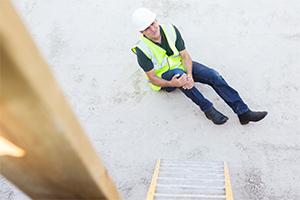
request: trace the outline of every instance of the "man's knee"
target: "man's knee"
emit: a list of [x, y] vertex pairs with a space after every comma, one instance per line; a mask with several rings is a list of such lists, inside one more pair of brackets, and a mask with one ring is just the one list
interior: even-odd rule
[[172, 69], [174, 70], [170, 70], [166, 72], [163, 74], [162, 73], [162, 78], [166, 80], [170, 80], [172, 79], [174, 75], [179, 74], [180, 76], [185, 73], [182, 69]]
[[181, 69], [174, 69], [173, 71], [174, 75], [179, 74], [180, 76], [184, 74], [186, 74], [184, 73], [186, 72]]
[[215, 70], [214, 69], [210, 69], [209, 75], [209, 79], [212, 84], [216, 84], [223, 83], [224, 81], [223, 77]]

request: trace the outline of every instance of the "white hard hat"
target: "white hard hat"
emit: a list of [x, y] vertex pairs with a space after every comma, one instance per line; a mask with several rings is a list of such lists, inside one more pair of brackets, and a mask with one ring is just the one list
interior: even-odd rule
[[156, 14], [149, 10], [150, 9], [144, 8], [139, 8], [135, 10], [132, 15], [132, 20], [135, 25], [137, 30], [139, 31], [143, 31], [144, 30], [154, 22], [156, 18]]

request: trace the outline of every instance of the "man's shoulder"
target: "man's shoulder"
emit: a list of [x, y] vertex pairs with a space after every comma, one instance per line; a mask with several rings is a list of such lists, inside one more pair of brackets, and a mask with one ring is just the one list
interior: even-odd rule
[[166, 27], [173, 28], [175, 30], [176, 34], [180, 33], [179, 30], [175, 24], [171, 23], [167, 23], [167, 24], [162, 25]]
[[177, 27], [172, 23], [167, 23], [165, 24], [161, 24], [161, 26], [169, 27], [177, 29]]

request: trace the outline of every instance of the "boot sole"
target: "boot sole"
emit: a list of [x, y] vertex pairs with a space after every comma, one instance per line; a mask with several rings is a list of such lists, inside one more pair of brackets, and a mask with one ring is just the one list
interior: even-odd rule
[[221, 125], [227, 122], [228, 118], [227, 116], [225, 119], [225, 120], [219, 123], [213, 122], [213, 123], [217, 125]]

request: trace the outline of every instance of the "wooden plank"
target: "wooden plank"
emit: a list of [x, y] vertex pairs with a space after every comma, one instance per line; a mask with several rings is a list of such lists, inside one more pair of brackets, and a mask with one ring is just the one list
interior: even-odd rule
[[157, 180], [159, 173], [160, 164], [160, 160], [158, 160], [156, 164], [154, 172], [150, 186], [148, 191], [147, 198], [145, 199], [150, 200], [154, 200], [155, 192], [157, 184]]
[[233, 195], [231, 185], [229, 172], [228, 167], [226, 162], [224, 162], [224, 168], [225, 184], [226, 200], [233, 200]]
[[0, 112], [0, 120], [1, 136], [25, 151], [25, 156], [20, 158], [5, 156], [0, 156], [0, 172], [9, 180], [34, 199], [105, 199], [118, 200], [120, 197], [111, 179], [77, 120], [50, 71], [49, 67], [41, 56], [9, 0], [0, 0], [0, 7]]
[[[4, 138], [0, 136], [0, 151], [0, 156], [4, 156], [4, 155], [8, 156], [19, 157], [23, 157], [25, 155], [25, 151]], [[1, 135], [2, 130], [0, 128], [0, 135]]]

